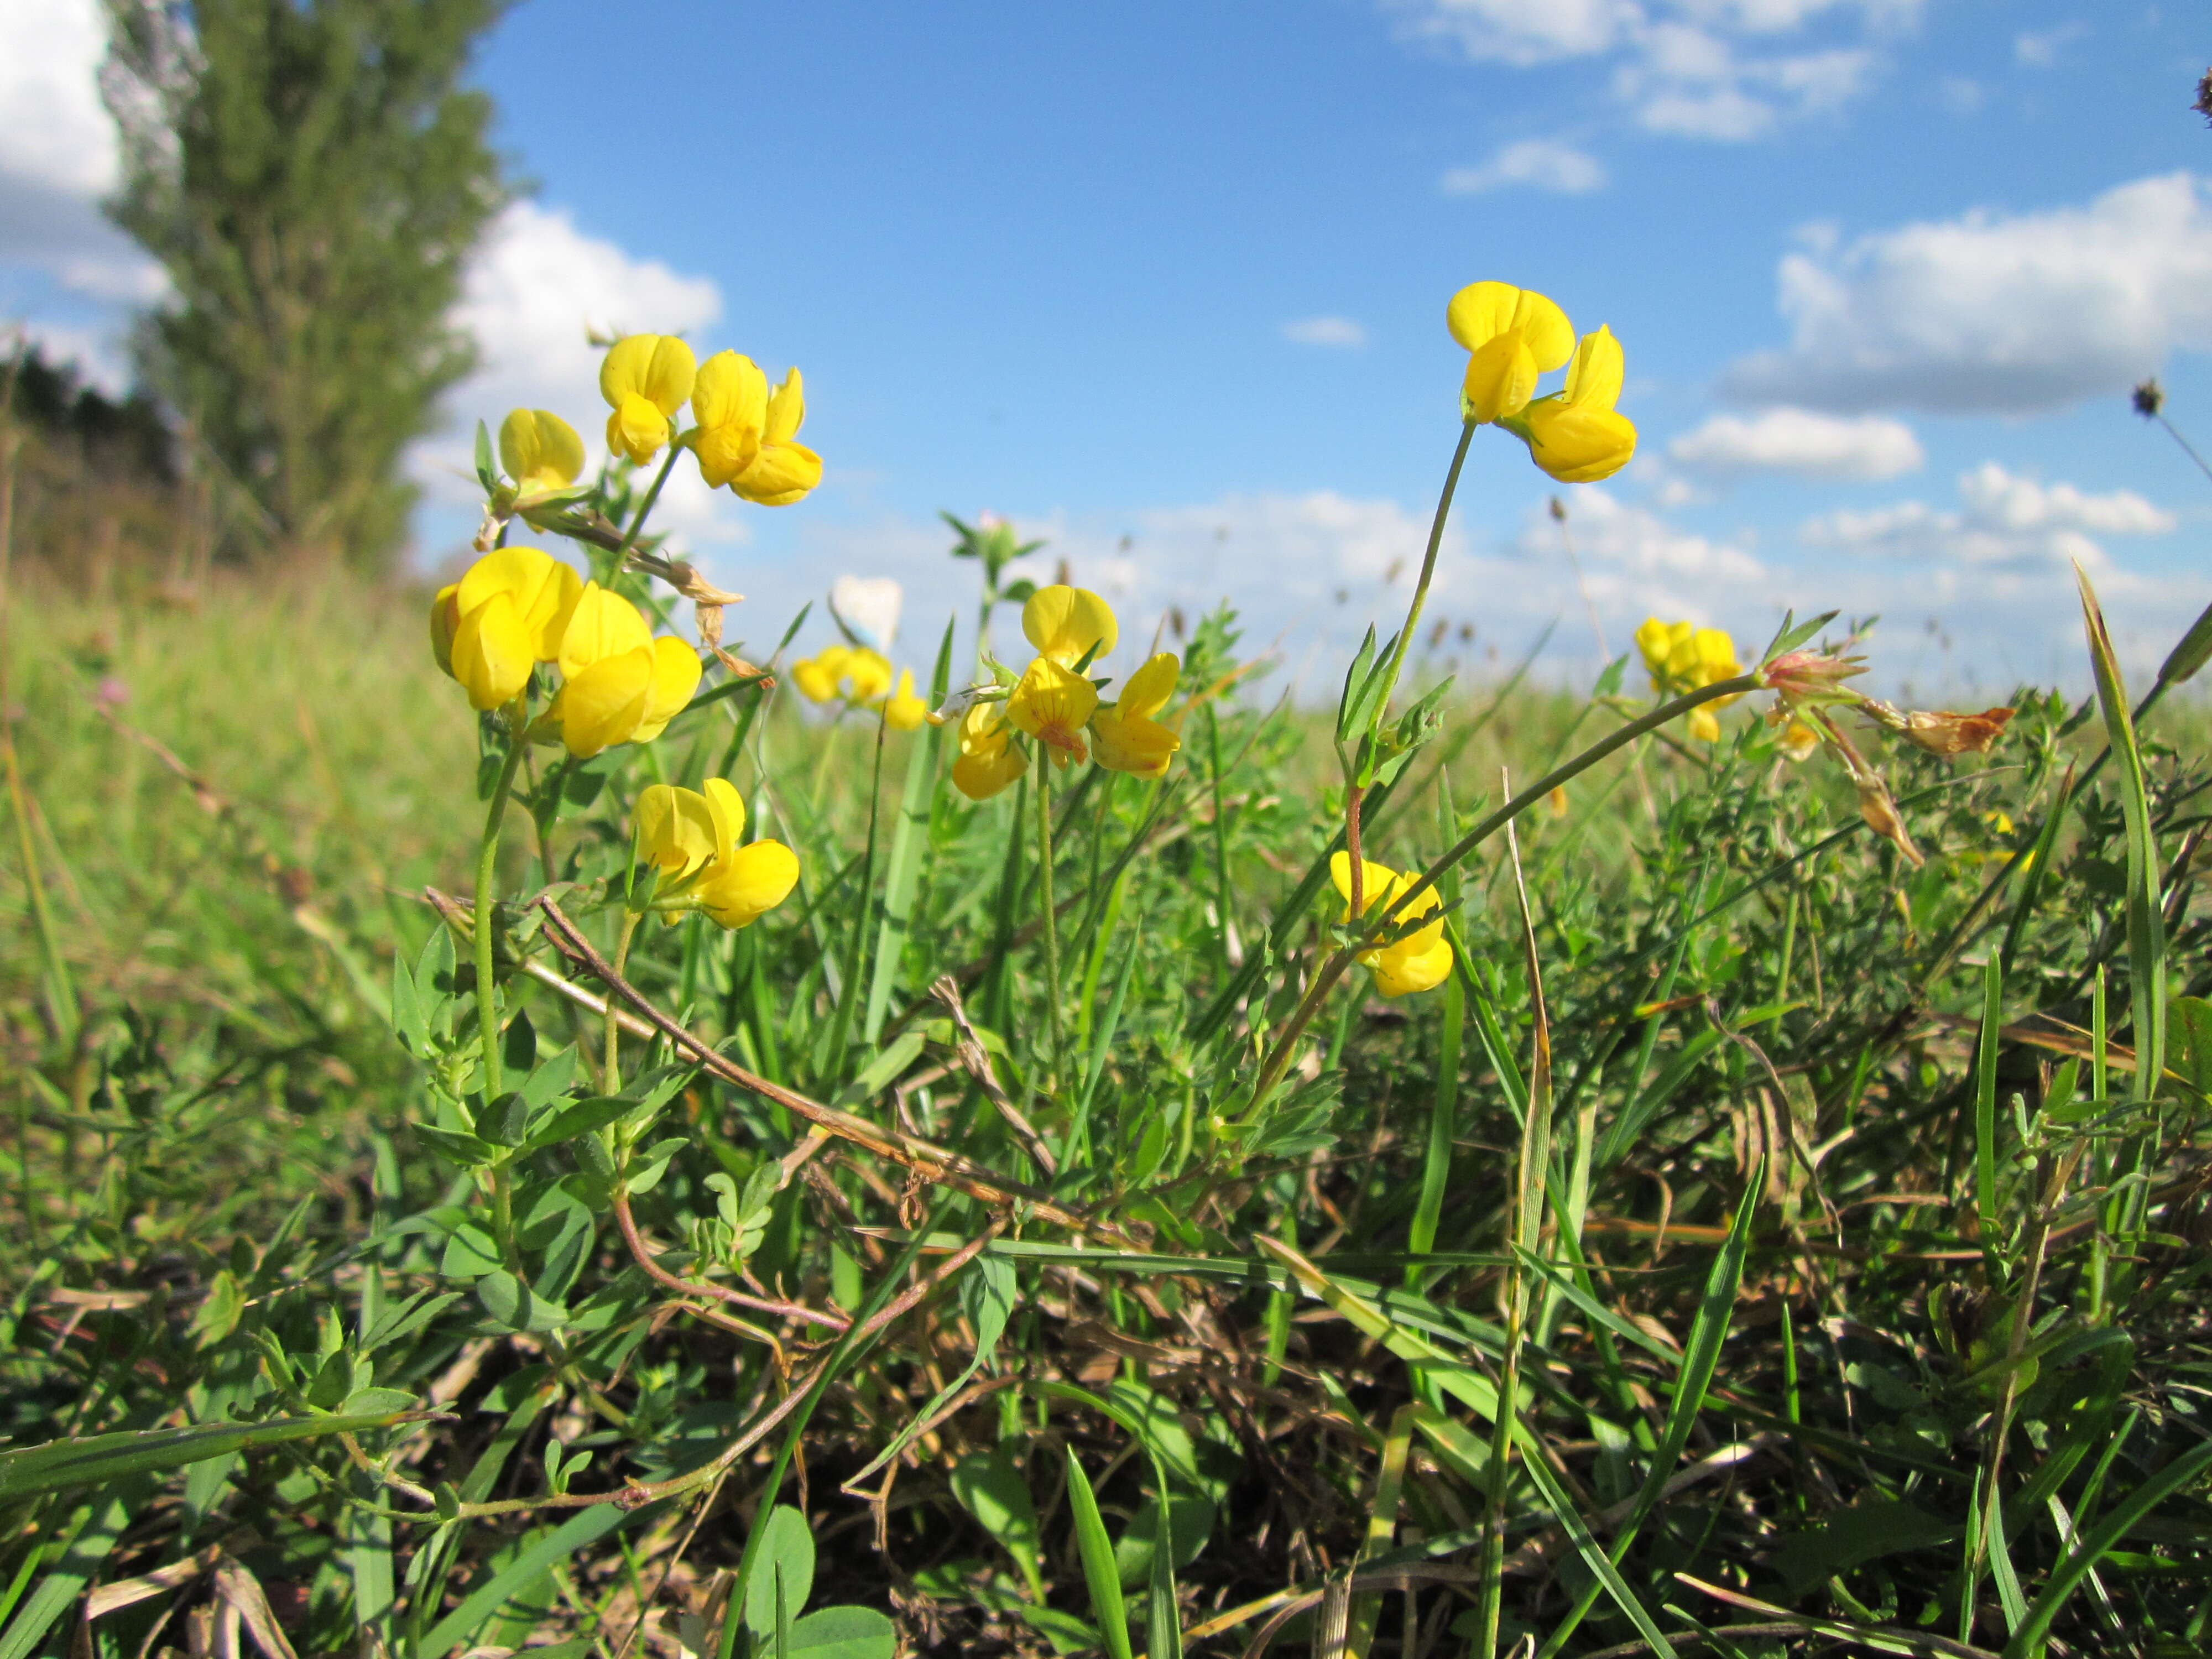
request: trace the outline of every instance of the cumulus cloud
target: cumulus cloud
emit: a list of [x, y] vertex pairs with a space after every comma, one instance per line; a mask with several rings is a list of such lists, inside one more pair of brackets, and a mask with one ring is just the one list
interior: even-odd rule
[[2016, 61], [2025, 66], [2041, 68], [2056, 67], [2062, 50], [2089, 33], [2087, 25], [2077, 21], [2041, 31], [2022, 32], [2014, 38], [2014, 54]]
[[1302, 344], [1342, 349], [1358, 348], [1366, 344], [1369, 337], [1365, 326], [1353, 319], [1334, 315], [1319, 315], [1284, 324], [1281, 332], [1285, 339]]
[[1820, 479], [1879, 480], [1915, 471], [1924, 464], [1925, 454], [1911, 428], [1894, 419], [1871, 416], [1846, 418], [1796, 408], [1778, 406], [1748, 417], [1719, 415], [1670, 443], [1668, 454], [1680, 465], [1718, 478], [1765, 472]]
[[[1527, 67], [1578, 59], [1611, 62], [1613, 94], [1647, 131], [1729, 143], [1758, 138], [1784, 120], [1830, 111], [1863, 91], [1880, 62], [1873, 43], [1917, 18], [1920, 0], [1381, 0], [1401, 38], [1445, 49], [1470, 60]], [[1827, 39], [1817, 44], [1802, 38], [1817, 27]]]
[[1485, 164], [1448, 170], [1439, 183], [1444, 193], [1459, 195], [1480, 193], [1510, 186], [1524, 186], [1559, 193], [1587, 193], [1602, 188], [1608, 179], [1604, 167], [1596, 158], [1563, 141], [1531, 138], [1505, 144]]
[[1939, 507], [1923, 501], [1910, 500], [1872, 510], [1840, 510], [1807, 521], [1800, 534], [1811, 545], [1941, 564], [2019, 571], [2063, 571], [2076, 562], [2094, 572], [2112, 563], [2095, 535], [2160, 536], [2176, 527], [2176, 517], [2130, 490], [2092, 494], [2068, 483], [2045, 484], [1989, 460], [1957, 480], [1958, 509]]
[[1908, 406], [1948, 413], [2032, 413], [2088, 397], [2120, 394], [2179, 349], [2212, 349], [2212, 192], [2190, 173], [2175, 173], [2122, 185], [2083, 206], [2008, 216], [1978, 210], [1950, 221], [1907, 225], [1831, 246], [1818, 240], [1780, 262], [1780, 307], [1793, 326], [1790, 346], [1741, 359], [1723, 378], [1724, 390], [1753, 401], [1790, 403], [1842, 412]]

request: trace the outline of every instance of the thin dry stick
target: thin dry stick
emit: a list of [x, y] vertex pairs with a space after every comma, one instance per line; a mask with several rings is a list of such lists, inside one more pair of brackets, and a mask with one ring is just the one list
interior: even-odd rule
[[563, 952], [577, 962], [714, 1076], [784, 1107], [797, 1116], [907, 1168], [925, 1181], [949, 1187], [1002, 1212], [1019, 1202], [1039, 1219], [1109, 1240], [1127, 1249], [1141, 1249], [1140, 1243], [1116, 1224], [1073, 1212], [1040, 1189], [1004, 1176], [951, 1151], [823, 1105], [742, 1068], [668, 1016], [621, 976], [547, 895], [535, 901], [547, 916], [547, 933]]
[[988, 1099], [1023, 1143], [1030, 1156], [1048, 1177], [1057, 1174], [1057, 1164], [1041, 1135], [1007, 1095], [996, 1077], [988, 1053], [966, 1014], [957, 981], [951, 975], [943, 975], [932, 983], [930, 994], [947, 1009], [960, 1036], [957, 1053], [961, 1065], [970, 1074]]

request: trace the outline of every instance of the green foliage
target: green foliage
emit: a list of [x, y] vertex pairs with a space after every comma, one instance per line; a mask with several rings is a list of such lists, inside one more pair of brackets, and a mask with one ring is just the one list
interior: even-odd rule
[[466, 258], [507, 194], [489, 138], [489, 97], [460, 84], [471, 47], [500, 14], [501, 0], [208, 0], [187, 8], [163, 0], [107, 0], [112, 46], [102, 82], [124, 137], [125, 180], [112, 214], [164, 266], [177, 298], [144, 322], [140, 367], [222, 481], [252, 504], [244, 546], [380, 569], [401, 547], [416, 491], [398, 476], [402, 451], [434, 423], [437, 397], [471, 367], [474, 349], [447, 321]]

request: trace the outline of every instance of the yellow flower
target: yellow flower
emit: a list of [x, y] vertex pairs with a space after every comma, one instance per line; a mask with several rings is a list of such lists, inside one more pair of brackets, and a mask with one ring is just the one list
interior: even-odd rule
[[966, 796], [979, 801], [995, 796], [1022, 776], [1027, 769], [1027, 752], [1016, 742], [1005, 718], [1004, 705], [994, 701], [973, 703], [963, 715], [957, 732], [960, 755], [951, 770], [952, 781]]
[[[1370, 969], [1377, 993], [1387, 999], [1434, 988], [1450, 973], [1453, 959], [1437, 891], [1431, 885], [1399, 913], [1399, 921], [1434, 915], [1435, 919], [1406, 937], [1359, 954], [1358, 961]], [[1363, 860], [1360, 915], [1384, 908], [1414, 884], [1418, 876]], [[1354, 920], [1351, 907], [1351, 866], [1348, 854], [1340, 850], [1332, 855], [1330, 867], [1335, 886], [1346, 901], [1346, 921]]]
[[[1699, 627], [1687, 620], [1668, 623], [1651, 616], [1638, 629], [1634, 639], [1644, 660], [1655, 692], [1666, 696], [1677, 696], [1741, 675], [1743, 672], [1729, 635], [1724, 630]], [[1688, 717], [1690, 734], [1701, 741], [1716, 742], [1721, 734], [1715, 711], [1737, 700], [1740, 694], [1732, 694], [1692, 709]]]
[[1118, 637], [1118, 624], [1110, 606], [1095, 592], [1059, 583], [1037, 590], [1024, 605], [1023, 629], [1030, 643], [1042, 655], [1065, 668], [1072, 667], [1087, 655], [1103, 655], [1113, 649]]
[[792, 665], [791, 673], [794, 684], [810, 701], [819, 703], [836, 700], [839, 696], [838, 683], [845, 671], [845, 662], [851, 653], [849, 648], [837, 643], [826, 647], [813, 658], [799, 659]]
[[764, 374], [751, 360], [727, 349], [711, 356], [698, 369], [691, 392], [692, 413], [698, 424], [685, 439], [697, 458], [704, 481], [714, 489], [728, 484], [752, 462], [759, 451], [768, 395]]
[[1784, 757], [1794, 763], [1802, 763], [1818, 750], [1821, 739], [1818, 730], [1803, 720], [1791, 718], [1778, 740], [1778, 745]]
[[781, 902], [797, 884], [799, 870], [797, 856], [784, 844], [768, 838], [739, 847], [745, 820], [743, 797], [726, 780], [708, 779], [702, 793], [675, 786], [653, 785], [641, 793], [634, 814], [639, 857], [675, 877], [655, 893], [654, 906], [666, 913], [697, 908], [724, 928], [742, 928]]
[[792, 665], [791, 675], [803, 695], [817, 703], [841, 700], [854, 707], [876, 703], [891, 690], [893, 671], [888, 660], [872, 648], [833, 644], [824, 647], [812, 658], [801, 659]]
[[671, 419], [692, 392], [696, 373], [696, 357], [688, 343], [672, 336], [641, 334], [627, 337], [611, 348], [602, 363], [599, 379], [602, 395], [611, 409], [606, 432], [608, 447], [641, 465], [648, 460], [671, 439]]
[[896, 691], [884, 704], [884, 719], [893, 729], [909, 732], [917, 729], [927, 718], [928, 708], [925, 701], [915, 693], [912, 670], [902, 670]]
[[645, 618], [629, 600], [593, 583], [586, 585], [560, 641], [558, 658], [564, 684], [552, 711], [566, 747], [578, 758], [587, 757], [614, 744], [651, 741], [690, 701], [702, 675], [699, 658], [690, 647], [671, 636], [654, 637]]
[[1049, 656], [1039, 656], [1031, 664], [1006, 700], [1006, 717], [1014, 726], [1049, 749], [1055, 764], [1061, 767], [1088, 757], [1083, 731], [1098, 706], [1097, 691], [1092, 683]]
[[1463, 417], [1487, 423], [1519, 414], [1529, 403], [1540, 374], [1565, 364], [1576, 348], [1572, 327], [1560, 308], [1545, 295], [1501, 283], [1481, 281], [1460, 290], [1449, 303], [1447, 322], [1453, 337], [1471, 354], [1462, 390]]
[[1180, 737], [1153, 718], [1173, 693], [1179, 673], [1179, 659], [1170, 653], [1155, 654], [1131, 676], [1116, 702], [1098, 708], [1091, 722], [1097, 763], [1107, 769], [1152, 780], [1164, 776], [1173, 754], [1180, 748]]
[[459, 582], [441, 590], [432, 607], [432, 644], [441, 667], [462, 684], [476, 709], [489, 710], [510, 701], [524, 690], [534, 662], [555, 660], [561, 640], [583, 587], [574, 569], [535, 548], [516, 546], [496, 550], [477, 561]]
[[1587, 483], [1603, 479], [1620, 471], [1634, 454], [1638, 434], [1632, 423], [1614, 410], [1624, 378], [1624, 353], [1607, 327], [1602, 326], [1583, 338], [1575, 353], [1564, 392], [1529, 403], [1516, 424], [1540, 469], [1563, 483]]
[[571, 426], [552, 411], [518, 408], [509, 412], [500, 428], [499, 445], [501, 464], [518, 488], [517, 505], [526, 506], [571, 486], [582, 471], [585, 459], [581, 439]]
[[771, 393], [765, 392], [765, 379], [762, 377], [764, 398], [759, 447], [752, 459], [732, 479], [730, 486], [737, 495], [763, 506], [781, 506], [798, 501], [819, 483], [823, 471], [821, 456], [795, 439], [805, 417], [805, 404], [802, 377], [795, 367], [788, 370], [783, 383]]

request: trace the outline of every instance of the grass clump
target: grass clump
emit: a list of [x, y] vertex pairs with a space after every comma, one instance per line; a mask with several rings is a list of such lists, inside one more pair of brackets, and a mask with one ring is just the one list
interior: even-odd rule
[[[910, 684], [846, 604], [835, 656], [720, 650], [723, 596], [644, 533], [665, 466], [693, 453], [762, 501], [811, 487], [794, 404], [725, 364], [682, 430], [672, 352], [629, 344], [611, 400], [631, 461], [585, 485], [538, 414], [500, 473], [485, 435], [483, 561], [432, 605], [433, 666], [416, 611], [357, 589], [208, 590], [192, 613], [18, 592], [8, 778], [16, 840], [4, 981], [13, 1066], [0, 1655], [256, 1644], [426, 1659], [530, 1646], [568, 1655], [938, 1651], [1667, 1654], [2198, 1652], [2208, 1632], [2204, 1108], [2212, 1078], [2198, 717], [2168, 695], [2195, 670], [2188, 641], [2132, 704], [2084, 590], [2094, 699], [2028, 690], [1980, 714], [1896, 709], [1853, 692], [1848, 647], [1793, 627], [1760, 653], [1662, 623], [1584, 697], [1440, 684], [1401, 698], [1410, 652], [1370, 637], [1333, 718], [1272, 701], [1226, 608], [1157, 665], [1093, 594], [1012, 578], [1012, 534], [958, 526], [992, 605], [1020, 606], [1034, 661], [956, 665], [951, 630]], [[1625, 460], [1597, 349], [1524, 436], [1540, 465]], [[1559, 356], [1547, 313], [1471, 301], [1468, 424], [1513, 423], [1512, 330]], [[591, 580], [507, 545], [526, 526], [573, 541]], [[680, 598], [708, 648], [667, 645]]]

